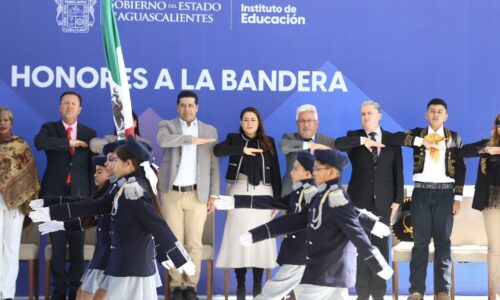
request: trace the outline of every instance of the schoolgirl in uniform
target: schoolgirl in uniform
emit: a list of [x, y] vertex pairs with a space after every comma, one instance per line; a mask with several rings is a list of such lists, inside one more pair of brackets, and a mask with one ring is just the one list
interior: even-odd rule
[[[101, 283], [105, 276], [104, 271], [107, 264], [110, 252], [110, 227], [111, 221], [109, 213], [89, 218], [74, 218], [63, 222], [55, 220], [39, 224], [39, 231], [43, 234], [63, 230], [68, 232], [81, 231], [96, 226], [96, 244], [93, 256], [87, 269], [83, 275], [81, 281], [82, 283], [77, 292], [77, 299], [82, 300], [89, 300], [93, 298]], [[118, 146], [124, 143], [124, 141], [117, 142], [115, 141], [105, 145], [103, 149], [104, 156], [96, 156], [92, 159], [95, 166], [94, 181], [97, 189], [92, 198], [99, 199], [107, 194], [112, 197], [120, 187], [121, 182], [117, 182], [114, 172], [114, 163], [116, 159], [115, 151]], [[74, 202], [80, 200], [75, 197], [68, 196], [64, 197], [53, 196], [35, 200], [30, 202], [30, 207], [34, 208], [39, 207], [47, 207], [68, 202]]]
[[125, 180], [110, 202], [107, 198], [93, 201], [92, 205], [83, 205], [79, 203], [68, 203], [47, 208], [37, 208], [30, 216], [35, 222], [53, 219], [62, 220], [74, 217], [102, 214], [111, 212], [111, 228], [110, 232], [111, 242], [109, 260], [104, 271], [105, 277], [93, 299], [141, 299], [148, 300], [157, 298], [155, 273], [156, 265], [153, 259], [155, 248], [152, 237], [158, 245], [158, 259], [167, 268], [175, 267], [189, 275], [194, 273], [195, 267], [185, 249], [177, 240], [159, 213], [158, 202], [155, 195], [157, 178], [150, 164], [152, 158], [150, 152], [133, 137], [129, 137], [125, 144], [116, 149], [117, 160], [114, 167], [116, 177]]

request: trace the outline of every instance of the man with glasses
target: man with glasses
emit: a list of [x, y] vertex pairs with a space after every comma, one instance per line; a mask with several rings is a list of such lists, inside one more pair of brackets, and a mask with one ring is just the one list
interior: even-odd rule
[[296, 123], [298, 132], [294, 133], [285, 133], [280, 142], [279, 146], [286, 158], [287, 169], [284, 177], [282, 181], [282, 196], [290, 194], [292, 191], [292, 181], [290, 175], [294, 163], [297, 157], [298, 152], [306, 150], [312, 152], [319, 149], [328, 150], [334, 149], [335, 140], [332, 138], [317, 132], [319, 124], [318, 114], [315, 106], [310, 104], [305, 104], [297, 107], [296, 118]]

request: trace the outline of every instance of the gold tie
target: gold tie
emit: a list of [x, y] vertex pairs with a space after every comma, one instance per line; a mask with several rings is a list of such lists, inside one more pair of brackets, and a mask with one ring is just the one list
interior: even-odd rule
[[[442, 136], [436, 133], [432, 133], [424, 137], [425, 140], [432, 143], [437, 145], [439, 142], [445, 140], [445, 137]], [[429, 152], [430, 155], [433, 160], [437, 163], [439, 160], [439, 151], [440, 150], [431, 148]]]

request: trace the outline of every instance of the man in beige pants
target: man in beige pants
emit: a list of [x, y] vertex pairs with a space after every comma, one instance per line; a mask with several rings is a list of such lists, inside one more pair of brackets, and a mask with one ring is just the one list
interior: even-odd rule
[[198, 111], [198, 97], [193, 91], [181, 91], [177, 98], [177, 110], [180, 116], [171, 120], [160, 121], [157, 141], [164, 153], [160, 171], [162, 212], [169, 226], [180, 242], [184, 244], [197, 268], [195, 276], [185, 276], [173, 269], [169, 271], [171, 278], [172, 300], [197, 300], [196, 287], [200, 276], [202, 249], [202, 235], [207, 213], [213, 212], [214, 207], [213, 203], [214, 199], [208, 195], [219, 195], [219, 159], [213, 155], [213, 148], [217, 140], [217, 129], [196, 119], [196, 115]]

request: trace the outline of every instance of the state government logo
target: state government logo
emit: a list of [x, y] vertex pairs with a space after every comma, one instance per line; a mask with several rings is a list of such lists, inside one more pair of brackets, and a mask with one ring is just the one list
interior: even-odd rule
[[94, 7], [97, 1], [98, 0], [54, 0], [57, 5], [57, 12], [56, 19], [58, 26], [62, 26], [62, 31], [66, 33], [85, 33], [89, 32], [89, 28], [93, 26], [95, 21], [95, 11]]

